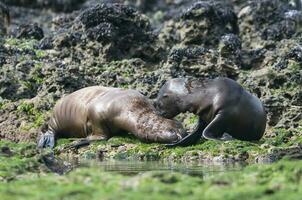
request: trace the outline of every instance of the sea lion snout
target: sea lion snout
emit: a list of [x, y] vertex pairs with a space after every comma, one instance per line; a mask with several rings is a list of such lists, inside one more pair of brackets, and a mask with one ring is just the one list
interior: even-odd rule
[[179, 141], [182, 137], [180, 133], [179, 131], [178, 133], [178, 131], [174, 129], [171, 129], [167, 131], [163, 131], [162, 134], [162, 141], [160, 142], [169, 143], [173, 143]]
[[163, 123], [161, 127], [161, 129], [159, 137], [161, 141], [158, 142], [169, 143], [173, 143], [178, 141], [182, 139], [186, 134], [186, 132], [182, 125], [182, 124], [177, 121], [172, 120], [168, 120], [167, 123]]
[[155, 103], [154, 104], [158, 114], [163, 117], [169, 119], [171, 119], [175, 117], [179, 112], [176, 110], [178, 109], [168, 110], [170, 108], [167, 106], [159, 100]]

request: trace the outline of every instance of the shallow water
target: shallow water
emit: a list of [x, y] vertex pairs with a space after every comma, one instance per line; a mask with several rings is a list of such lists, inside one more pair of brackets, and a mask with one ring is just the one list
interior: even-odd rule
[[196, 176], [205, 177], [212, 174], [223, 173], [227, 171], [241, 171], [246, 165], [239, 163], [235, 163], [224, 165], [192, 162], [184, 163], [167, 162], [157, 161], [116, 161], [112, 160], [112, 161], [91, 162], [84, 164], [87, 166], [98, 166], [102, 170], [110, 172], [115, 172], [120, 173], [126, 175], [136, 175], [140, 173], [152, 171], [150, 172], [177, 172], [189, 175]]

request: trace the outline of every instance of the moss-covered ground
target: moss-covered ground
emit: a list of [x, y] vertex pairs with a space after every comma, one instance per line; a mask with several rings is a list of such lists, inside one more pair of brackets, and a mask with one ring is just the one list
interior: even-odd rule
[[0, 191], [1, 199], [9, 200], [22, 199], [113, 199], [218, 199], [300, 199], [302, 192], [302, 161], [287, 160], [283, 159], [273, 164], [256, 164], [245, 167], [243, 170], [212, 173], [201, 176], [197, 176], [182, 174], [177, 172], [157, 171], [142, 172], [134, 175], [123, 175], [116, 172], [107, 172], [101, 169], [97, 165], [86, 167], [80, 167], [64, 175], [58, 175], [47, 171], [41, 162], [39, 162], [39, 157], [33, 145], [17, 144], [1, 141], [0, 174], [2, 180], [0, 184]]
[[301, 156], [301, 137], [297, 136], [297, 133], [293, 134], [292, 130], [280, 129], [270, 129], [267, 136], [257, 142], [247, 142], [235, 140], [227, 141], [226, 142], [206, 140], [200, 140], [199, 144], [187, 147], [168, 148], [161, 144], [149, 144], [143, 143], [136, 139], [130, 136], [118, 137], [114, 137], [106, 141], [102, 141], [93, 143], [89, 146], [78, 149], [70, 149], [69, 146], [73, 141], [69, 139], [62, 139], [58, 141], [58, 145], [56, 148], [56, 153], [61, 156], [76, 156], [85, 159], [97, 158], [106, 159], [131, 160], [142, 160], [146, 161], [150, 160], [191, 161], [230, 162], [245, 162], [249, 163], [262, 162], [272, 162], [280, 159], [286, 157], [296, 158]]

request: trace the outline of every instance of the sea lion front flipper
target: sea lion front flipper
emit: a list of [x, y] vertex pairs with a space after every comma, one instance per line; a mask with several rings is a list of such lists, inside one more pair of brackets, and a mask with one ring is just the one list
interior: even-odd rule
[[202, 136], [203, 130], [205, 129], [206, 125], [206, 123], [202, 120], [199, 118], [198, 124], [194, 130], [191, 134], [189, 134], [177, 142], [176, 143], [168, 144], [164, 145], [167, 147], [185, 146], [193, 145], [197, 143]]
[[54, 148], [55, 144], [55, 136], [53, 132], [49, 130], [46, 133], [42, 134], [38, 142], [38, 148]]
[[190, 134], [178, 141], [179, 142], [169, 144], [165, 144], [166, 147], [170, 147], [183, 146], [187, 146], [191, 145], [196, 144], [202, 135], [202, 132], [195, 132], [191, 134]]
[[211, 122], [204, 130], [202, 134], [204, 138], [212, 140], [221, 140], [222, 137], [224, 133], [225, 129], [225, 122], [226, 122], [225, 118], [223, 114], [219, 114], [215, 116], [215, 117]]

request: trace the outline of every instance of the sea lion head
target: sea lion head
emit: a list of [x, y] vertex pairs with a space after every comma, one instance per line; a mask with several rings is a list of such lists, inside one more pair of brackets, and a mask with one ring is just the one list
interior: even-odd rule
[[158, 135], [158, 142], [165, 143], [171, 143], [176, 142], [183, 138], [183, 137], [187, 135], [187, 134], [181, 123], [177, 121], [168, 119], [165, 119], [160, 125], [158, 128], [160, 129], [158, 131], [157, 129]]
[[166, 118], [172, 118], [182, 112], [183, 105], [183, 97], [188, 94], [189, 94], [189, 92], [186, 86], [187, 79], [185, 78], [176, 78], [168, 81], [162, 86], [156, 99], [154, 102], [154, 105], [158, 111], [160, 115]]

